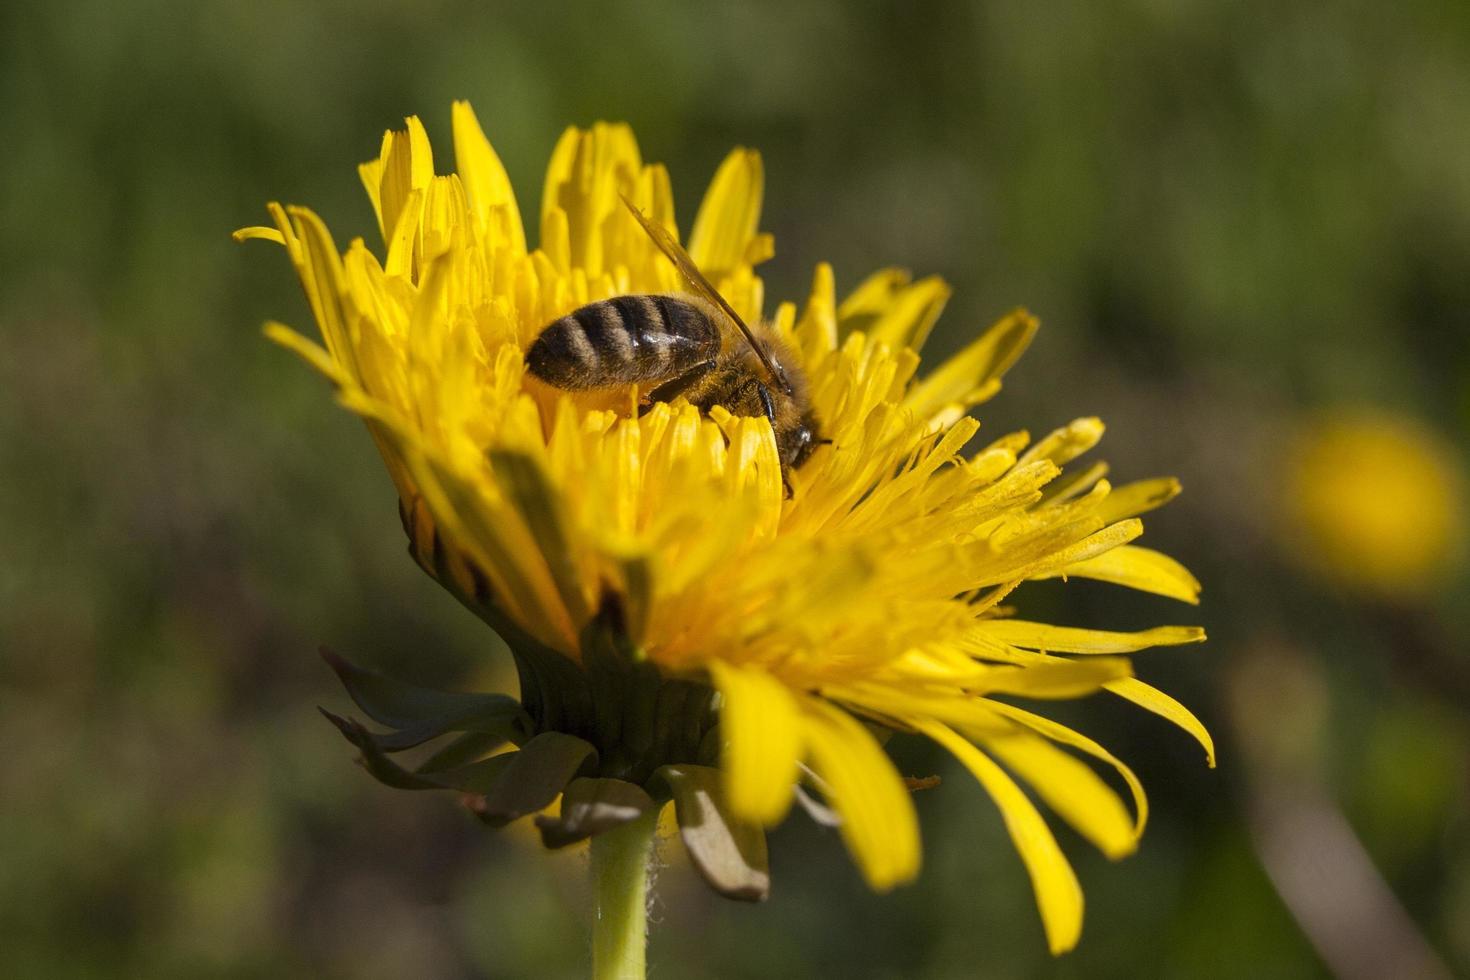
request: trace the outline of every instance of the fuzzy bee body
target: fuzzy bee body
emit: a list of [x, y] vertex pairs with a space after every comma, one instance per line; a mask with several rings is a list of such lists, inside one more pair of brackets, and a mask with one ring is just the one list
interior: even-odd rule
[[645, 386], [644, 406], [681, 397], [704, 412], [718, 404], [735, 415], [769, 419], [789, 493], [789, 471], [802, 465], [825, 439], [820, 438], [805, 379], [786, 344], [765, 323], [747, 327], [664, 226], [653, 223], [624, 198], [629, 212], [685, 279], [694, 292], [680, 295], [632, 294], [590, 303], [545, 326], [525, 353], [529, 373], [555, 387], [575, 391], [631, 385]]
[[696, 301], [661, 295], [628, 295], [588, 304], [546, 326], [527, 351], [527, 364], [532, 373], [551, 385], [568, 390], [585, 390], [668, 379], [718, 357], [722, 344], [721, 333], [709, 310]]
[[[815, 419], [808, 400], [805, 381], [785, 344], [762, 323], [752, 328], [753, 345], [732, 330], [721, 329], [726, 316], [705, 300], [692, 296], [636, 294], [590, 303], [545, 326], [526, 352], [528, 371], [551, 386], [573, 391], [594, 390], [633, 384], [650, 385], [644, 397], [645, 406], [681, 397], [704, 412], [717, 404], [736, 415], [769, 418], [784, 470], [802, 465], [818, 442]], [[764, 376], [764, 362], [778, 366], [783, 384], [772, 384]]]

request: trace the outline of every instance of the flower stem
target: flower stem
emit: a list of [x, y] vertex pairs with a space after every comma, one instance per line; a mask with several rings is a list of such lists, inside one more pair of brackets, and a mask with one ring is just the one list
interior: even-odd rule
[[612, 830], [595, 835], [591, 841], [591, 867], [594, 887], [593, 980], [643, 980], [645, 975], [646, 919], [650, 851], [657, 822], [656, 810]]

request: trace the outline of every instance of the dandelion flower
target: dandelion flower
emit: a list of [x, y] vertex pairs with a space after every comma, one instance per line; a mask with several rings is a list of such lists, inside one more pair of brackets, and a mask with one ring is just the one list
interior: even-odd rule
[[[548, 846], [616, 829], [672, 798], [695, 866], [724, 894], [759, 899], [767, 888], [764, 830], [783, 820], [794, 801], [837, 826], [865, 880], [880, 892], [913, 879], [921, 867], [920, 831], [911, 789], [881, 747], [887, 732], [924, 736], [950, 751], [996, 803], [1033, 884], [1051, 950], [1074, 947], [1082, 925], [1083, 893], [1032, 795], [1112, 859], [1133, 852], [1147, 817], [1145, 794], [1131, 770], [1096, 742], [1016, 703], [1109, 692], [1181, 725], [1213, 755], [1209, 734], [1185, 707], [1135, 677], [1127, 653], [1204, 639], [1199, 628], [1166, 626], [1129, 634], [1024, 621], [1004, 606], [1028, 580], [1088, 577], [1194, 604], [1200, 587], [1177, 561], [1138, 545], [1142, 515], [1178, 493], [1171, 478], [1111, 486], [1103, 464], [1073, 465], [1104, 433], [1100, 421], [1085, 417], [1036, 441], [1016, 432], [971, 449], [979, 427], [969, 410], [993, 396], [1037, 329], [1029, 313], [1013, 311], [938, 368], [921, 373], [919, 352], [950, 293], [942, 280], [880, 270], [840, 298], [831, 267], [818, 264], [805, 303], [768, 306], [755, 266], [774, 255], [773, 238], [759, 229], [764, 177], [760, 155], [738, 148], [720, 166], [694, 219], [687, 253], [745, 321], [766, 321], [800, 363], [826, 440], [785, 483], [770, 423], [676, 400], [639, 409], [636, 389], [570, 394], [531, 377], [523, 354], [545, 325], [586, 303], [627, 293], [679, 293], [688, 287], [619, 198], [678, 237], [668, 172], [645, 161], [627, 125], [567, 129], [550, 157], [539, 214], [526, 215], [469, 105], [453, 106], [454, 175], [437, 175], [425, 128], [413, 117], [360, 169], [384, 242], [381, 255], [357, 239], [342, 252], [311, 210], [270, 206], [274, 226], [237, 232], [283, 245], [303, 284], [324, 344], [273, 323], [266, 330], [332, 381], [341, 404], [364, 418], [395, 482], [413, 557], [431, 575], [502, 634], [517, 657], [522, 699], [408, 689], [333, 657], [358, 705], [393, 731], [381, 735], [337, 718], [375, 775], [394, 786], [459, 789], [491, 823], [542, 811], [561, 794], [561, 812], [537, 817]], [[449, 732], [462, 734], [413, 771], [387, 755]], [[1114, 769], [1131, 797], [1131, 808], [1085, 759]]]
[[1423, 595], [1450, 570], [1463, 551], [1465, 540], [1465, 495], [1461, 465], [1453, 448], [1414, 420], [1361, 405], [1336, 409], [1309, 420], [1288, 444], [1282, 512], [1288, 526], [1282, 538], [1293, 543], [1290, 555], [1329, 581], [1368, 595], [1401, 598]]

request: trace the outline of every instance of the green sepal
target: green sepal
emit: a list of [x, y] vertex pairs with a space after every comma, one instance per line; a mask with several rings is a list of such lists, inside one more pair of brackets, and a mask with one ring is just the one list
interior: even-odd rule
[[697, 764], [717, 767], [723, 752], [723, 743], [722, 732], [717, 722], [707, 728], [699, 741], [696, 753]]
[[[579, 735], [591, 735], [592, 700], [585, 675], [579, 665], [564, 654], [541, 643], [495, 607], [488, 582], [473, 564], [466, 566], [474, 584], [471, 592], [461, 589], [448, 566], [448, 554], [437, 532], [432, 533], [427, 542], [420, 542], [414, 531], [411, 515], [400, 504], [400, 513], [409, 541], [409, 553], [421, 567], [469, 611], [486, 623], [507, 645], [515, 661], [520, 688], [521, 704], [532, 721], [530, 731], [553, 730], [570, 731]], [[430, 553], [426, 559], [421, 553], [424, 548]]]
[[379, 747], [376, 737], [357, 721], [339, 716], [319, 706], [320, 713], [336, 727], [348, 741], [359, 749], [362, 754], [359, 760], [365, 769], [378, 781], [392, 788], [416, 790], [445, 788], [442, 784], [417, 776], [388, 759], [383, 749]]
[[645, 790], [637, 785], [623, 780], [604, 778], [576, 778], [563, 789], [560, 815], [555, 817], [547, 815], [537, 816], [535, 823], [541, 833], [543, 844], [550, 849], [560, 848], [629, 822], [658, 806]]
[[710, 707], [714, 692], [708, 685], [684, 679], [666, 678], [628, 640], [624, 599], [619, 593], [604, 591], [597, 615], [584, 627], [579, 640], [586, 680], [592, 699], [594, 739], [602, 750], [601, 774], [643, 784], [657, 767], [672, 760], [683, 761], [695, 760], [702, 740], [714, 721]]
[[415, 772], [423, 774], [441, 772], [464, 766], [484, 758], [489, 753], [506, 744], [507, 740], [498, 733], [471, 731], [462, 734], [445, 744], [416, 767]]
[[321, 647], [321, 655], [338, 676], [352, 699], [370, 718], [397, 731], [372, 736], [380, 751], [393, 752], [411, 748], [451, 731], [472, 732], [499, 737], [502, 742], [523, 742], [533, 729], [531, 719], [516, 699], [504, 694], [438, 691], [397, 681], [377, 671], [357, 666], [326, 647]]
[[695, 867], [710, 886], [725, 897], [746, 901], [763, 901], [769, 894], [769, 869], [766, 836], [763, 828], [737, 819], [730, 813], [725, 798], [721, 771], [711, 767], [681, 764], [663, 766], [656, 771], [655, 778], [666, 786], [674, 801], [681, 837]]
[[440, 772], [412, 772], [393, 762], [379, 746], [376, 737], [355, 719], [341, 717], [319, 707], [322, 714], [362, 753], [360, 762], [375, 779], [392, 788], [414, 790], [449, 790], [478, 793], [493, 785], [497, 777], [517, 753], [512, 752]]
[[379, 748], [371, 734], [359, 722], [319, 709], [361, 753], [362, 766], [378, 781], [393, 788], [413, 790], [452, 790], [472, 795], [465, 802], [476, 815], [493, 826], [501, 826], [550, 804], [569, 782], [583, 770], [595, 768], [597, 756], [594, 746], [581, 739], [558, 732], [546, 732], [533, 738], [519, 749], [450, 769], [410, 771], [396, 764]]
[[481, 790], [476, 798], [466, 801], [471, 810], [484, 821], [493, 826], [502, 826], [520, 817], [540, 810], [549, 805], [571, 780], [584, 770], [595, 771], [598, 756], [596, 748], [585, 740], [560, 732], [551, 731], [536, 735], [518, 751], [493, 758], [509, 760], [492, 782]]

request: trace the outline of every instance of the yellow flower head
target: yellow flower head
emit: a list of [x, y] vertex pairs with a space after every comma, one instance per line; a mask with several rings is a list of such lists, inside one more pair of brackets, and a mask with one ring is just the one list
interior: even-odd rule
[[[569, 394], [529, 375], [523, 354], [546, 325], [586, 303], [624, 294], [677, 294], [689, 288], [619, 197], [677, 237], [669, 174], [644, 160], [628, 126], [603, 124], [564, 133], [548, 165], [534, 251], [505, 172], [467, 103], [452, 114], [457, 174], [438, 176], [419, 120], [385, 136], [379, 157], [360, 168], [385, 241], [382, 259], [357, 239], [342, 253], [310, 210], [270, 206], [276, 226], [237, 232], [282, 243], [300, 275], [326, 347], [273, 323], [266, 330], [332, 380], [342, 403], [365, 419], [395, 481], [416, 560], [498, 629], [517, 653], [525, 714], [514, 737], [522, 750], [492, 757], [463, 779], [506, 818], [535, 808], [507, 804], [505, 772], [530, 750], [563, 777], [562, 817], [545, 825], [558, 841], [591, 832], [648, 794], [674, 799], [697, 865], [723, 890], [750, 898], [764, 886], [720, 857], [733, 848], [757, 865], [765, 859], [762, 828], [780, 822], [794, 799], [834, 820], [868, 883], [881, 891], [914, 878], [921, 862], [913, 794], [880, 747], [882, 732], [920, 733], [951, 751], [995, 800], [1033, 881], [1051, 949], [1071, 949], [1081, 932], [1082, 892], [1046, 823], [1017, 780], [1111, 858], [1132, 852], [1147, 816], [1143, 792], [1132, 772], [1093, 740], [1012, 703], [1017, 698], [1074, 698], [1105, 689], [1184, 726], [1213, 754], [1208, 734], [1185, 707], [1133, 677], [1128, 652], [1204, 639], [1201, 629], [1169, 626], [1125, 635], [1017, 620], [1000, 603], [1028, 580], [1075, 575], [1195, 603], [1199, 585], [1171, 558], [1138, 546], [1140, 515], [1177, 494], [1170, 478], [1111, 487], [1102, 464], [1069, 467], [1103, 435], [1098, 419], [1081, 419], [1037, 441], [1013, 432], [970, 452], [979, 424], [966, 413], [992, 395], [1037, 328], [1029, 314], [1013, 311], [949, 361], [920, 376], [918, 352], [950, 293], [944, 282], [885, 269], [839, 300], [830, 266], [817, 266], [807, 301], [768, 308], [755, 266], [773, 256], [773, 239], [759, 230], [764, 176], [759, 154], [738, 148], [721, 164], [694, 220], [687, 253], [745, 321], [767, 324], [804, 370], [824, 443], [784, 481], [771, 424], [715, 406], [703, 413], [681, 398], [641, 405], [636, 388]], [[402, 784], [475, 756], [467, 749], [412, 775], [389, 764], [364, 730], [350, 729], [378, 774]], [[732, 832], [715, 848], [692, 815], [702, 805], [728, 814]], [[1113, 767], [1132, 793], [1130, 809], [1078, 754]]]
[[1325, 578], [1359, 592], [1394, 597], [1419, 595], [1433, 589], [1463, 552], [1465, 541], [1465, 492], [1462, 466], [1453, 448], [1413, 420], [1372, 408], [1354, 407], [1324, 413], [1309, 421], [1289, 444], [1283, 509], [1293, 556]]

